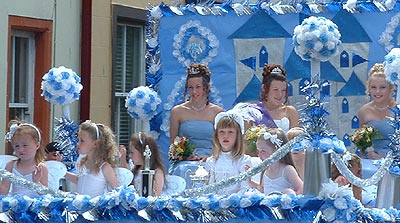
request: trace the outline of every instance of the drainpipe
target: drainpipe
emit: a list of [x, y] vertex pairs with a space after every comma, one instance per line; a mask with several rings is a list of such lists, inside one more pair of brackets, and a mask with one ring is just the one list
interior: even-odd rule
[[92, 0], [82, 0], [82, 13], [81, 36], [81, 82], [83, 86], [81, 93], [80, 100], [80, 121], [88, 120], [90, 116], [90, 100], [91, 78], [91, 53], [92, 21]]

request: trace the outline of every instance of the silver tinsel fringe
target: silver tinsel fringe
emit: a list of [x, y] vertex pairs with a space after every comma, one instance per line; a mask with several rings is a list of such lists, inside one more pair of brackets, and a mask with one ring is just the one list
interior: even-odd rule
[[388, 170], [392, 163], [394, 159], [394, 156], [392, 155], [392, 151], [389, 151], [386, 157], [379, 168], [378, 169], [370, 178], [366, 179], [361, 179], [354, 175], [349, 169], [345, 163], [338, 154], [334, 153], [331, 153], [331, 156], [332, 160], [338, 169], [341, 174], [352, 184], [354, 185], [362, 188], [377, 184], [382, 178]]

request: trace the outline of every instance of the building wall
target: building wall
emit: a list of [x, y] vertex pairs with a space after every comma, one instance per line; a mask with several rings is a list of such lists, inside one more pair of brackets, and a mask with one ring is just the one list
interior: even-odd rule
[[[2, 0], [0, 3], [0, 39], [4, 41], [0, 41], [0, 113], [3, 118], [0, 121], [0, 135], [5, 135], [7, 128], [6, 112], [7, 102], [7, 84], [9, 81], [7, 78], [8, 60], [7, 62], [8, 46], [8, 18], [9, 15], [49, 20], [53, 20], [53, 40], [52, 47], [53, 53], [52, 66], [58, 66], [63, 65], [71, 68], [76, 71], [80, 71], [80, 35], [81, 13], [81, 1], [73, 0]], [[60, 106], [53, 106], [50, 119], [54, 121], [53, 117], [60, 117], [62, 114]], [[76, 120], [78, 113], [78, 101], [71, 106], [71, 118]], [[3, 146], [0, 150], [0, 154], [4, 153]], [[49, 129], [53, 129], [51, 126]]]
[[111, 125], [111, 119], [112, 115], [111, 111], [112, 95], [112, 15], [112, 6], [113, 4], [142, 9], [145, 10], [148, 5], [159, 5], [162, 1], [148, 0], [144, 1], [140, 0], [97, 0], [92, 2], [92, 56], [91, 69], [92, 71], [90, 101], [90, 119], [96, 122], [103, 123], [107, 125]]

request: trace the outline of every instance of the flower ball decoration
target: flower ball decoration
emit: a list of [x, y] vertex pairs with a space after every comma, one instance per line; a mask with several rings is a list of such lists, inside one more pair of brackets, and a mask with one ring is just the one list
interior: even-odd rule
[[390, 83], [395, 84], [397, 84], [397, 82], [400, 78], [400, 48], [393, 48], [384, 58], [384, 63], [383, 61], [384, 67], [384, 71], [386, 76], [386, 80]]
[[157, 93], [153, 90], [146, 86], [139, 86], [139, 87], [132, 89], [129, 93], [126, 99], [125, 107], [127, 108], [128, 114], [132, 116], [133, 118], [148, 121], [152, 119], [157, 113], [158, 106], [161, 104], [161, 100]]
[[341, 35], [338, 29], [337, 25], [330, 20], [323, 17], [317, 17], [311, 16], [311, 17], [304, 19], [303, 22], [294, 28], [293, 43], [296, 54], [300, 56], [304, 60], [310, 61], [310, 60], [314, 59], [322, 61], [326, 61], [330, 58], [334, 56], [338, 53], [338, 46], [342, 44], [340, 39]]
[[69, 104], [76, 100], [78, 100], [80, 96], [80, 91], [84, 88], [81, 84], [81, 79], [76, 72], [69, 68], [62, 66], [59, 67], [50, 69], [42, 78], [41, 88], [42, 90], [42, 95], [45, 99], [51, 103], [63, 105]]

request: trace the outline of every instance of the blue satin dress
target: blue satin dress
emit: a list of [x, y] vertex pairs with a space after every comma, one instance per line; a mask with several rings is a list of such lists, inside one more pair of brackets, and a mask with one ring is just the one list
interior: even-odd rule
[[[201, 157], [204, 156], [210, 156], [211, 154], [212, 145], [214, 129], [214, 125], [212, 122], [204, 120], [188, 120], [181, 123], [179, 127], [179, 136], [184, 136], [188, 138], [192, 142], [197, 146], [194, 153]], [[190, 174], [193, 174], [201, 162], [197, 161], [181, 161], [176, 163], [175, 163], [171, 170], [170, 174], [177, 175], [183, 177], [186, 181], [186, 188], [191, 188], [191, 183]]]
[[385, 154], [390, 150], [392, 146], [389, 146], [390, 142], [389, 136], [390, 137], [394, 132], [394, 128], [389, 124], [389, 120], [385, 119], [387, 120], [381, 120], [371, 121], [366, 124], [369, 126], [371, 126], [375, 128], [378, 132], [380, 136], [379, 139], [376, 139], [372, 141], [372, 146], [377, 154], [387, 155]]

